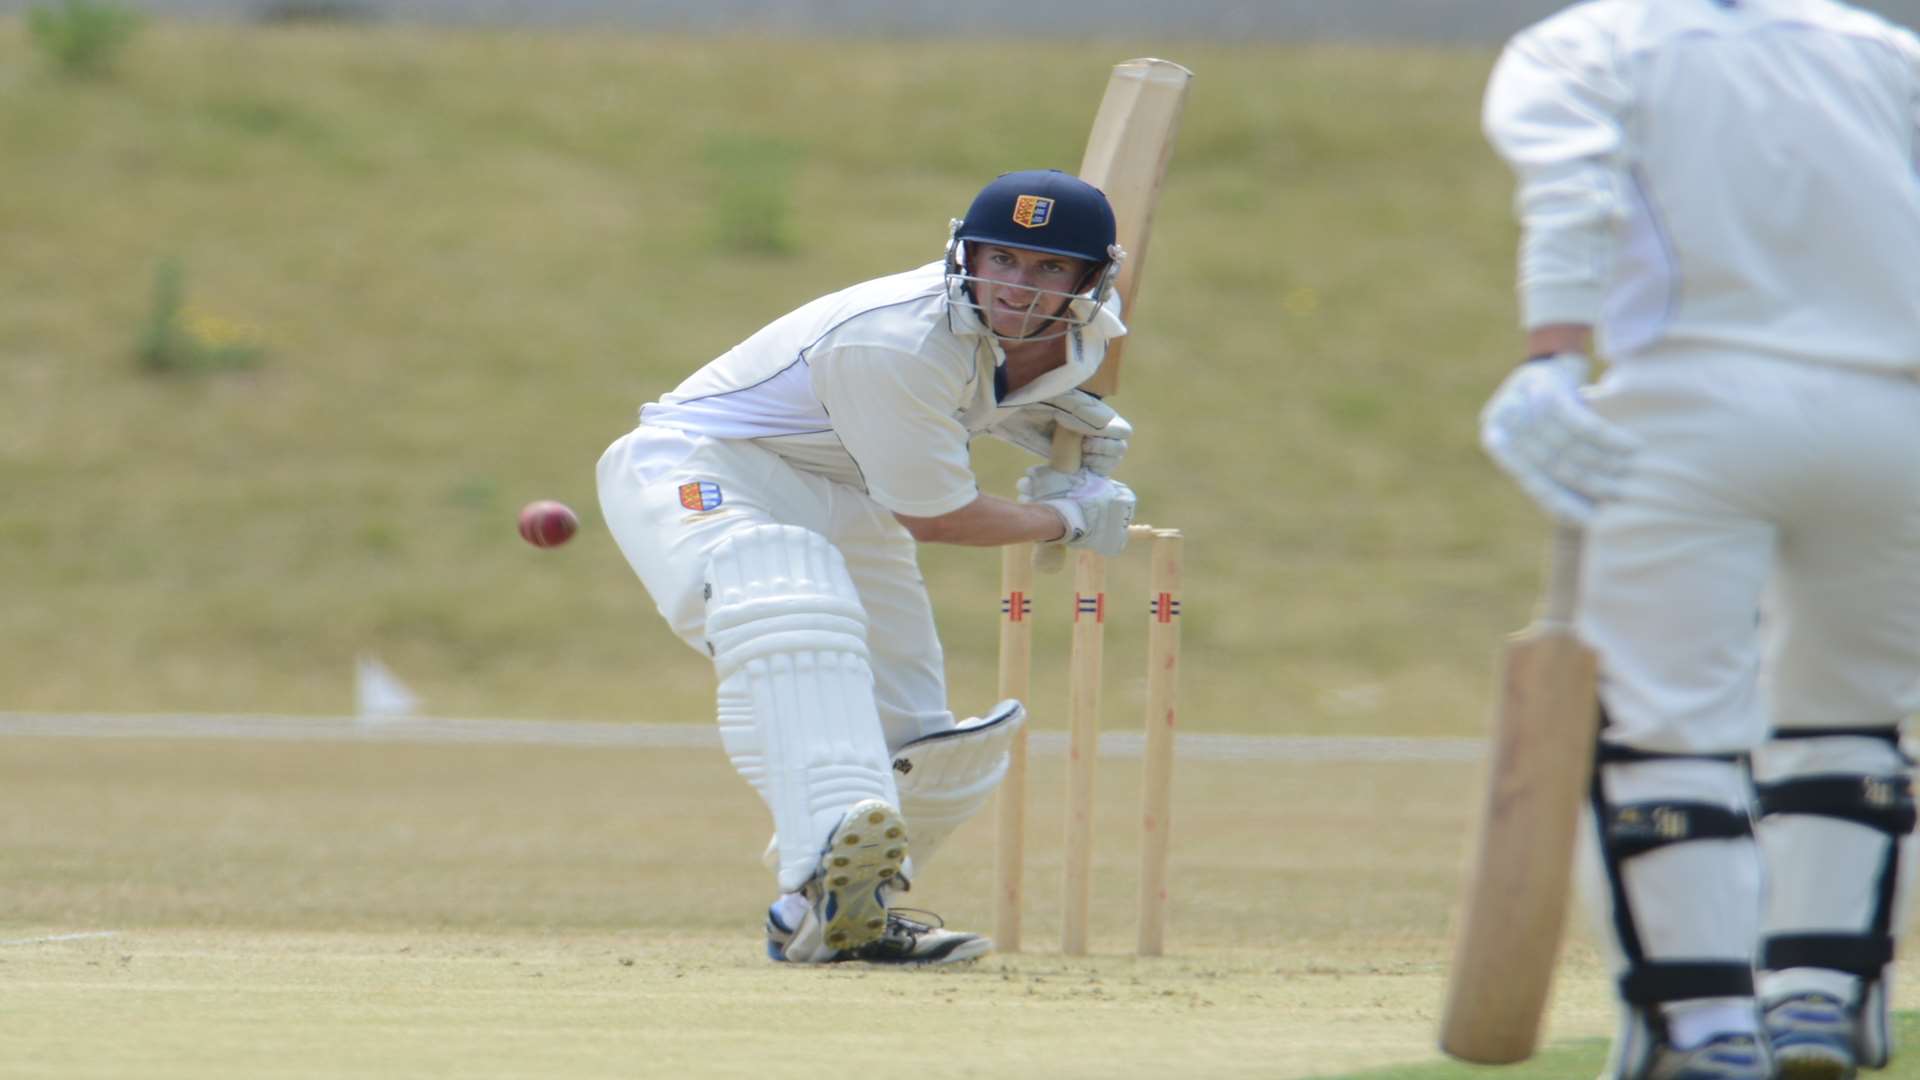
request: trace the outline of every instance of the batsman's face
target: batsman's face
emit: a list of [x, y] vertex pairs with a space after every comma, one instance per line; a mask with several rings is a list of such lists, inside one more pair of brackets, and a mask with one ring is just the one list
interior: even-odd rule
[[969, 253], [968, 270], [974, 280], [972, 287], [983, 318], [996, 336], [1024, 339], [1053, 329], [1054, 320], [1086, 282], [1095, 265], [1084, 260], [1025, 249], [986, 244]]

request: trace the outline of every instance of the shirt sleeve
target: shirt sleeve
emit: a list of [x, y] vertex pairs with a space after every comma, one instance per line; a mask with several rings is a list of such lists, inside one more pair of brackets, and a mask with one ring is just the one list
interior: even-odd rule
[[1483, 127], [1488, 140], [1516, 173], [1515, 211], [1522, 228], [1517, 277], [1524, 325], [1530, 328], [1553, 323], [1594, 324], [1598, 319], [1612, 273], [1615, 224], [1624, 212], [1628, 155], [1622, 117], [1629, 101], [1629, 90], [1614, 68], [1611, 40], [1602, 24], [1562, 16], [1523, 32], [1508, 43], [1491, 75], [1483, 107]]
[[970, 466], [967, 431], [957, 418], [967, 389], [965, 376], [929, 359], [893, 349], [866, 345], [839, 345], [807, 358], [813, 390], [830, 415], [834, 431], [861, 471], [871, 497], [887, 510], [918, 517], [933, 517], [962, 508], [979, 496], [978, 484]]

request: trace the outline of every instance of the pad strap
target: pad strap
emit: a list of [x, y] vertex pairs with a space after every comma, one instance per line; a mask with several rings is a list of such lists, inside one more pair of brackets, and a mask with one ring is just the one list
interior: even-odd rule
[[1873, 725], [1856, 727], [1778, 728], [1770, 736], [1775, 739], [1788, 740], [1839, 737], [1864, 738], [1878, 739], [1898, 748], [1901, 736], [1900, 729], [1896, 726]]
[[[1597, 746], [1595, 759], [1597, 764], [1623, 764], [1658, 761], [1697, 760], [1736, 764], [1745, 763], [1746, 755], [1739, 753], [1674, 753], [1643, 750], [1612, 743], [1602, 742]], [[1607, 722], [1603, 714], [1603, 724]]]
[[1797, 967], [1809, 967], [1838, 971], [1870, 981], [1878, 979], [1884, 969], [1894, 959], [1894, 942], [1890, 936], [1867, 934], [1782, 934], [1769, 937], [1763, 947], [1762, 967], [1773, 971]]
[[1623, 860], [1676, 843], [1709, 839], [1734, 839], [1751, 835], [1752, 829], [1748, 816], [1723, 806], [1706, 803], [1663, 801], [1636, 803], [1605, 807], [1603, 838], [1611, 858]]
[[1774, 783], [1757, 785], [1757, 806], [1761, 815], [1803, 814], [1835, 818], [1878, 830], [1896, 838], [1912, 832], [1916, 824], [1916, 805], [1910, 777], [1899, 775], [1882, 776], [1834, 774], [1798, 777]]
[[1638, 1006], [1650, 1006], [1672, 1001], [1717, 997], [1752, 997], [1755, 993], [1754, 975], [1750, 964], [1729, 962], [1652, 962], [1640, 960], [1616, 981], [1620, 995], [1626, 1003]]

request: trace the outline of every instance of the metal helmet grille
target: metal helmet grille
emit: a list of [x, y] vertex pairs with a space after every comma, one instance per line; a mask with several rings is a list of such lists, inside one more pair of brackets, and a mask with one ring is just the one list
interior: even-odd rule
[[946, 274], [948, 306], [969, 309], [989, 335], [1006, 344], [1053, 339], [1079, 329], [1090, 323], [1110, 294], [1113, 281], [1124, 254], [1116, 245], [1111, 249], [1106, 266], [1094, 275], [1087, 289], [1075, 293], [1024, 286], [1033, 296], [1027, 307], [1023, 332], [1009, 335], [995, 332], [977, 299], [976, 285], [994, 283], [968, 273], [964, 264], [959, 240], [955, 238], [948, 246]]

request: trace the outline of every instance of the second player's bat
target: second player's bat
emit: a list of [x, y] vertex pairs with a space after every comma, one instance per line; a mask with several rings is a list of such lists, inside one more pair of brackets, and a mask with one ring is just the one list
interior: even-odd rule
[[1536, 1046], [1564, 928], [1579, 807], [1590, 776], [1598, 722], [1595, 656], [1575, 635], [1572, 623], [1581, 549], [1580, 532], [1564, 527], [1557, 530], [1546, 595], [1539, 619], [1506, 645], [1478, 845], [1467, 866], [1440, 1038], [1442, 1051], [1462, 1061], [1502, 1065], [1529, 1058]]
[[[1193, 73], [1179, 64], [1163, 59], [1137, 58], [1115, 65], [1093, 123], [1079, 171], [1080, 178], [1104, 191], [1116, 214], [1117, 242], [1126, 254], [1113, 285], [1121, 300], [1123, 318], [1133, 326], [1135, 299], [1145, 261], [1152, 223]], [[1121, 357], [1127, 336], [1110, 340], [1100, 368], [1081, 388], [1104, 398], [1118, 390]], [[1055, 470], [1070, 473], [1079, 469], [1081, 436], [1059, 427], [1055, 433], [1050, 464]], [[1044, 571], [1056, 571], [1064, 561], [1064, 549], [1058, 544], [1036, 547], [1036, 565]]]

